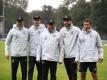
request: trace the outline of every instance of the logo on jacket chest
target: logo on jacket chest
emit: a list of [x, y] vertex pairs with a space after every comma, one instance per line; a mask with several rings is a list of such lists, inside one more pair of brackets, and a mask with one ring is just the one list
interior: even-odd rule
[[47, 40], [47, 36], [43, 39]]
[[41, 31], [32, 31], [30, 35], [31, 36], [36, 36], [41, 34]]
[[72, 30], [70, 34], [73, 35], [74, 32]]
[[73, 36], [74, 32], [72, 31], [70, 32], [64, 33], [63, 36], [65, 38], [69, 38]]
[[39, 36], [41, 32], [42, 31], [38, 31]]
[[19, 36], [24, 37], [28, 36], [25, 34], [27, 33], [23, 31], [23, 32], [19, 34]]
[[54, 34], [51, 36], [55, 38], [57, 36]]
[[22, 32], [23, 35], [26, 35], [26, 32]]
[[13, 33], [13, 39], [15, 40], [19, 38], [19, 36], [16, 32], [14, 35]]
[[[50, 39], [54, 38], [52, 39], [56, 38], [56, 35], [52, 35], [52, 38], [51, 36]], [[45, 36], [44, 40], [45, 38], [45, 40], [49, 39], [49, 38], [49, 37]]]

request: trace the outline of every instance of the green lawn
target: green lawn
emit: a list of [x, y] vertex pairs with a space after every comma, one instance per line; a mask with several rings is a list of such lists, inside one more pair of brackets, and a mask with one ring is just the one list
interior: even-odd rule
[[[0, 41], [0, 80], [11, 80], [11, 69], [10, 66], [11, 68], [10, 60], [6, 60], [4, 56], [4, 42], [2, 41]], [[98, 62], [98, 74], [99, 80], [107, 80], [107, 75], [106, 77], [107, 73], [107, 68], [106, 70], [107, 66], [107, 54], [106, 56], [107, 50], [107, 43], [105, 43], [106, 45], [104, 48], [105, 54], [103, 63], [99, 64]], [[67, 77], [65, 69], [63, 64], [59, 65], [58, 63], [57, 76], [57, 80], [68, 80]], [[18, 79], [16, 80], [21, 80], [21, 72], [19, 67], [18, 71], [17, 76]], [[92, 80], [91, 75], [88, 70], [87, 79], [88, 80]], [[37, 76], [36, 68], [35, 66], [34, 76], [33, 80], [36, 80], [36, 74]], [[78, 80], [80, 80], [80, 74], [78, 71]]]

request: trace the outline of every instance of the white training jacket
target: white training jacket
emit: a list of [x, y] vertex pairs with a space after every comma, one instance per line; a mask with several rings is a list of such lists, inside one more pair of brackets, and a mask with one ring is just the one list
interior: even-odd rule
[[77, 45], [78, 43], [77, 48], [76, 61], [83, 62], [97, 62], [99, 58], [103, 58], [103, 47], [102, 42], [99, 35], [95, 30], [91, 29], [87, 32], [83, 30], [82, 31], [79, 36], [78, 38]]
[[29, 29], [29, 56], [37, 57], [36, 56], [37, 52], [37, 48], [39, 41], [40, 34], [45, 31], [46, 31], [46, 28], [44, 24], [40, 24], [40, 25], [35, 27], [33, 24]]
[[47, 29], [47, 31], [42, 33], [40, 37], [41, 37], [40, 40], [39, 45], [37, 51], [37, 59], [35, 60], [40, 61], [40, 58], [42, 60], [46, 60], [50, 61], [59, 62], [60, 50], [61, 46], [60, 48], [60, 33], [56, 31], [55, 31], [52, 33], [50, 33]]
[[60, 57], [63, 58], [61, 60], [65, 58], [72, 58], [76, 56], [76, 45], [78, 37], [78, 36], [81, 31], [78, 27], [71, 25], [69, 29], [68, 29], [65, 27], [63, 27], [60, 31], [61, 34], [64, 47], [64, 55]]
[[28, 42], [28, 29], [24, 27], [19, 28], [19, 27], [16, 26], [16, 24], [14, 24], [13, 27], [9, 32], [6, 39], [5, 44], [5, 55], [7, 55], [12, 54], [10, 55], [14, 57], [27, 56]]

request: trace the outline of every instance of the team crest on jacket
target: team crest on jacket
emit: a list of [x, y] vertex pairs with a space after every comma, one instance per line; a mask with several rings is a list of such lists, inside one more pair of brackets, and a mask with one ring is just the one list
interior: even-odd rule
[[18, 34], [14, 35], [13, 34], [14, 39], [17, 39], [18, 38]]
[[92, 38], [92, 35], [90, 33], [90, 38]]
[[71, 31], [71, 35], [73, 35], [73, 31]]
[[66, 34], [64, 32], [63, 37], [66, 38]]
[[40, 32], [42, 31], [38, 31], [38, 34], [42, 33]]
[[45, 37], [45, 40], [47, 40], [47, 37]]
[[23, 36], [24, 35], [27, 33], [23, 32]]
[[80, 39], [81, 42], [85, 42], [87, 40], [82, 36]]
[[30, 34], [30, 36], [33, 36], [34, 32], [32, 31]]
[[55, 33], [53, 36], [54, 37], [56, 37]]

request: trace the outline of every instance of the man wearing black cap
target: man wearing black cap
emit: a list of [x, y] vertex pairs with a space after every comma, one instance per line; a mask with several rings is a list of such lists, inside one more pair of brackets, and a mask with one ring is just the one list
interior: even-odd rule
[[63, 52], [61, 56], [60, 57], [60, 61], [59, 59], [60, 63], [63, 62], [64, 59], [64, 63], [68, 76], [69, 80], [77, 80], [77, 64], [75, 63], [76, 51], [76, 45], [78, 36], [80, 32], [80, 29], [78, 27], [74, 26], [73, 25], [72, 20], [70, 16], [65, 16], [63, 19], [64, 26], [60, 31], [61, 34], [64, 47], [64, 54]]
[[19, 63], [20, 62], [22, 74], [22, 80], [26, 80], [27, 74], [27, 56], [28, 42], [28, 29], [24, 27], [23, 19], [22, 17], [18, 17], [16, 21], [16, 24], [13, 25], [13, 27], [9, 32], [6, 39], [5, 44], [5, 55], [6, 59], [9, 59], [9, 56], [11, 56], [11, 64], [12, 76], [12, 80], [17, 80], [16, 74], [17, 76], [17, 71]]
[[34, 67], [36, 63], [37, 71], [38, 71], [37, 80], [41, 80], [42, 72], [42, 64], [40, 60], [39, 64], [36, 60], [37, 56], [37, 48], [39, 41], [39, 37], [42, 32], [46, 31], [45, 25], [40, 23], [42, 22], [41, 21], [40, 16], [35, 16], [33, 19], [33, 24], [29, 29], [29, 46], [30, 44], [29, 49], [30, 47], [29, 56], [29, 67], [28, 76], [28, 80], [32, 80], [33, 77]]
[[42, 60], [42, 68], [43, 72], [42, 76], [42, 80], [48, 80], [48, 74], [50, 68], [50, 80], [56, 80], [56, 74], [57, 66], [57, 62], [59, 62], [59, 57], [60, 53], [59, 55], [60, 51], [59, 53], [60, 49], [60, 33], [56, 31], [55, 24], [54, 20], [50, 20], [47, 25], [47, 31], [42, 33], [40, 36], [40, 40], [37, 51], [37, 59], [35, 60], [39, 61]]

